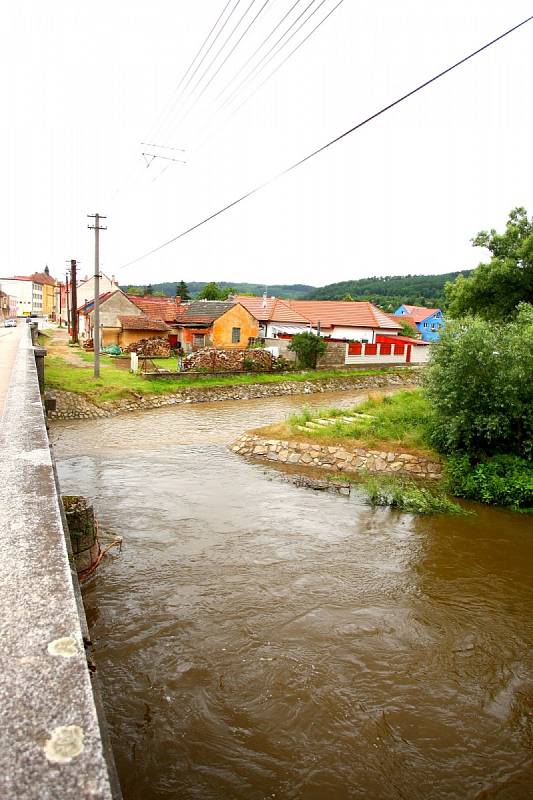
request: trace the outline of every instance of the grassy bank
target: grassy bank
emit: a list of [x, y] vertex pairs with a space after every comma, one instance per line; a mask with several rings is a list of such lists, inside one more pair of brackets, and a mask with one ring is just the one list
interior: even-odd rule
[[48, 389], [62, 390], [80, 394], [95, 404], [122, 399], [137, 395], [148, 395], [173, 393], [185, 388], [199, 388], [292, 382], [349, 377], [355, 378], [387, 374], [403, 374], [397, 369], [383, 370], [375, 369], [352, 371], [317, 370], [282, 373], [260, 373], [252, 375], [214, 376], [199, 376], [172, 378], [146, 378], [130, 373], [126, 367], [120, 366], [116, 359], [105, 355], [101, 355], [101, 375], [98, 381], [94, 379], [92, 370], [93, 354], [72, 348], [71, 352], [81, 361], [86, 363], [87, 367], [70, 363], [51, 344], [45, 364], [45, 382]]

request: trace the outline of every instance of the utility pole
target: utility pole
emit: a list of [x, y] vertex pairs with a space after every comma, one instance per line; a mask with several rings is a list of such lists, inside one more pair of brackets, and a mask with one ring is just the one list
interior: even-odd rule
[[69, 294], [69, 275], [67, 269], [65, 275], [66, 279], [65, 283], [66, 299], [66, 306], [67, 328], [67, 339], [70, 334], [70, 317]]
[[99, 231], [108, 229], [106, 226], [100, 226], [100, 220], [107, 217], [96, 214], [87, 216], [94, 219], [94, 224], [87, 227], [95, 231], [95, 272], [94, 276], [95, 280], [94, 285], [94, 326], [93, 331], [94, 353], [94, 378], [100, 378], [100, 333], [99, 310], [99, 280], [100, 276], [99, 265]]
[[71, 265], [71, 302], [72, 306], [71, 310], [72, 332], [72, 343], [78, 343], [78, 329], [77, 306], [77, 277], [76, 273], [77, 263], [75, 259], [71, 259], [70, 263]]

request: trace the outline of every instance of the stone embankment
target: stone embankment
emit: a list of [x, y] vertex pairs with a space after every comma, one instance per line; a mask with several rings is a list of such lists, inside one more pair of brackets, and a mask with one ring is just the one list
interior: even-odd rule
[[46, 392], [47, 398], [55, 400], [55, 410], [47, 412], [50, 419], [93, 419], [112, 416], [124, 413], [189, 403], [195, 403], [254, 399], [288, 395], [343, 391], [372, 390], [393, 387], [400, 388], [408, 383], [413, 384], [418, 383], [420, 373], [416, 370], [405, 370], [400, 374], [392, 374], [357, 376], [351, 376], [303, 381], [286, 381], [275, 383], [266, 383], [212, 386], [208, 387], [185, 387], [172, 393], [153, 395], [132, 394], [130, 397], [112, 402], [104, 402], [97, 406], [86, 399], [84, 395], [51, 389]]
[[313, 442], [267, 439], [257, 435], [245, 434], [240, 437], [231, 448], [237, 454], [262, 461], [316, 468], [344, 473], [356, 473], [364, 471], [370, 473], [393, 474], [435, 480], [441, 478], [442, 470], [441, 463], [430, 456], [397, 451], [371, 449], [360, 445], [334, 446], [319, 445]]

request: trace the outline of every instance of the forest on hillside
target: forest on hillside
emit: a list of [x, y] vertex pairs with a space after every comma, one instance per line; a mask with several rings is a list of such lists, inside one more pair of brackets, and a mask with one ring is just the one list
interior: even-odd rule
[[[316, 290], [315, 286], [303, 284], [283, 285], [268, 285], [256, 283], [217, 281], [218, 287], [223, 290], [234, 289], [236, 294], [262, 295], [266, 289], [269, 296], [284, 298], [300, 299], [310, 292]], [[169, 296], [176, 296], [177, 282], [163, 282], [151, 284], [151, 293], [156, 294], [163, 294]], [[187, 285], [191, 298], [195, 298], [206, 286], [208, 282], [184, 281]], [[146, 290], [149, 286], [120, 286], [125, 291], [133, 289]]]
[[[282, 298], [332, 300], [363, 300], [373, 302], [387, 311], [393, 311], [402, 303], [432, 307], [446, 308], [444, 288], [447, 282], [453, 282], [460, 275], [467, 276], [471, 274], [471, 269], [437, 275], [416, 275], [372, 277], [334, 283], [321, 287], [314, 287], [306, 284], [272, 285], [220, 281], [216, 284], [222, 291], [233, 290], [238, 294], [260, 295], [266, 290], [270, 296]], [[155, 295], [174, 296], [177, 292], [178, 282], [164, 282], [143, 286], [120, 287], [126, 291], [141, 294], [147, 291]], [[186, 283], [190, 297], [194, 299], [201, 293], [207, 284], [203, 282], [190, 281]]]
[[437, 275], [416, 275], [372, 277], [330, 284], [320, 288], [312, 290], [307, 294], [305, 299], [335, 300], [351, 299], [371, 301], [388, 311], [393, 311], [402, 303], [432, 307], [445, 307], [446, 303], [444, 291], [444, 287], [447, 282], [452, 282], [460, 275], [469, 276], [471, 269]]

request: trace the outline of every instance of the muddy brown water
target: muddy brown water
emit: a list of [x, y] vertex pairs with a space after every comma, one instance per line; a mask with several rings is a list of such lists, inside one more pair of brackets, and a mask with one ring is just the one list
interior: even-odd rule
[[356, 393], [187, 406], [95, 421], [53, 423], [52, 431], [63, 493], [89, 495], [104, 528], [125, 538], [122, 554], [110, 557], [84, 595], [117, 763], [125, 800], [261, 800], [265, 798], [305, 800], [460, 798], [518, 800], [533, 797], [532, 750], [533, 518], [480, 506], [473, 518], [421, 518], [358, 505], [350, 498], [295, 487], [272, 469], [246, 463], [225, 446], [244, 430], [280, 419], [300, 405], [353, 404]]

